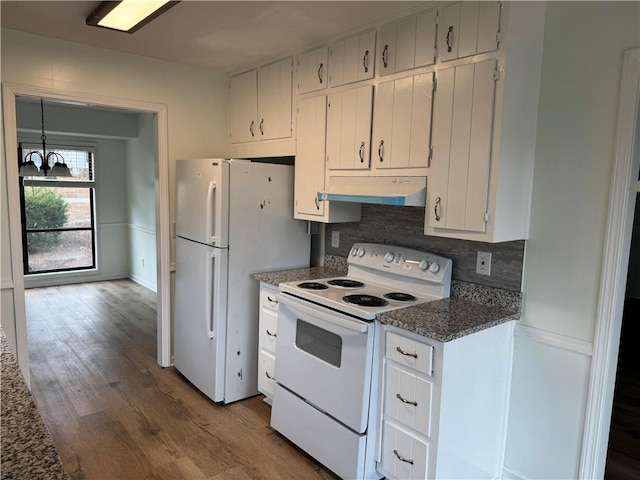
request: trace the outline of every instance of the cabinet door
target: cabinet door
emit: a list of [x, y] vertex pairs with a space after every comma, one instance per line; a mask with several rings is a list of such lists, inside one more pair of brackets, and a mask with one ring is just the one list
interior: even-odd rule
[[498, 46], [498, 37], [501, 8], [499, 2], [475, 2], [471, 1], [458, 3], [443, 8], [441, 12], [438, 33], [438, 52], [440, 61], [446, 61], [495, 50]]
[[264, 140], [280, 138], [286, 138], [291, 136], [291, 125], [292, 117], [291, 113], [292, 97], [292, 59], [288, 58], [278, 62], [262, 67], [258, 71], [258, 127], [256, 131], [257, 138]]
[[372, 95], [373, 87], [369, 85], [332, 94], [328, 98], [327, 137], [327, 169], [334, 170], [369, 169], [371, 134]]
[[257, 74], [255, 69], [230, 78], [230, 134], [232, 143], [240, 143], [256, 140], [256, 135], [258, 130], [257, 121]]
[[337, 42], [330, 46], [329, 79], [330, 86], [337, 86], [373, 78], [374, 68], [373, 69], [375, 49], [375, 31], [369, 31], [342, 41]]
[[396, 54], [396, 24], [385, 25], [381, 30], [378, 54], [378, 71], [380, 75], [384, 75], [396, 72], [395, 64]]
[[435, 62], [436, 28], [437, 9], [432, 9], [417, 16], [416, 22], [415, 61], [415, 67], [419, 67], [431, 65]]
[[297, 65], [298, 91], [301, 94], [326, 88], [327, 84], [327, 70], [328, 48], [325, 46], [299, 55]]
[[317, 193], [325, 188], [325, 145], [326, 123], [326, 95], [304, 99], [299, 99], [298, 103], [297, 126], [297, 146], [295, 172], [295, 207], [294, 218], [310, 219], [307, 216], [324, 216], [325, 202], [318, 202]]
[[427, 207], [428, 226], [436, 228], [443, 228], [477, 232], [485, 232], [490, 166], [496, 64], [495, 59], [441, 70], [437, 74], [437, 89], [434, 99], [433, 128], [432, 140], [433, 156], [429, 181], [429, 203]]
[[373, 78], [374, 74], [375, 54], [375, 30], [361, 34], [359, 37], [359, 51], [356, 59], [355, 60], [358, 66], [358, 80], [365, 80]]
[[431, 124], [431, 108], [433, 88], [433, 75], [429, 73], [381, 83], [377, 86], [374, 119], [373, 146], [374, 150], [372, 163], [375, 169], [428, 167], [429, 147]]

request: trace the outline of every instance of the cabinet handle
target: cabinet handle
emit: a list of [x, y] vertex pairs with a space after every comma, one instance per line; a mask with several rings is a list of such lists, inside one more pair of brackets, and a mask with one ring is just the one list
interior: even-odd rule
[[393, 452], [398, 459], [403, 462], [408, 463], [412, 465], [414, 464], [414, 461], [410, 459], [407, 459], [400, 455], [397, 450], [393, 450]]
[[317, 73], [319, 81], [319, 83], [323, 83], [322, 75], [323, 63], [320, 63]]
[[388, 45], [385, 45], [382, 54], [382, 59], [384, 68], [387, 68], [388, 66]]
[[410, 401], [403, 398], [399, 392], [396, 396], [400, 401], [406, 404], [409, 404], [414, 406], [417, 407], [417, 405], [418, 405], [416, 401]]
[[271, 379], [275, 378], [269, 374], [269, 373], [265, 371], [265, 374], [267, 378], [271, 380]]
[[363, 62], [364, 72], [366, 73], [368, 72], [369, 56], [369, 50], [367, 49], [363, 57]]
[[447, 50], [448, 52], [452, 52], [453, 39], [454, 31], [453, 33], [454, 28], [453, 26], [449, 26], [448, 31], [446, 36]]
[[418, 357], [417, 353], [409, 353], [404, 351], [398, 346], [396, 349], [398, 352], [405, 356], [409, 356], [414, 358], [417, 359]]
[[381, 140], [379, 144], [378, 153], [379, 157], [379, 161], [382, 162], [384, 161], [383, 154], [383, 150], [384, 140]]
[[259, 127], [261, 135], [264, 135], [263, 127], [264, 121], [264, 119], [261, 119], [260, 124], [259, 122]]
[[363, 141], [360, 146], [359, 151], [359, 155], [361, 163], [364, 163], [365, 144], [365, 142]]
[[267, 300], [272, 303], [278, 304], [278, 300], [274, 298], [270, 297], [272, 296], [267, 296]]
[[317, 197], [316, 195], [315, 199], [314, 199], [317, 210], [320, 210], [319, 206], [319, 202]]
[[256, 122], [252, 121], [251, 121], [249, 129], [252, 137], [256, 136], [254, 134], [254, 123]]
[[436, 222], [441, 220], [441, 197], [436, 197], [436, 203], [435, 201], [434, 212]]
[[266, 333], [267, 335], [275, 338], [276, 336], [277, 338], [277, 334], [276, 333], [272, 333], [267, 329], [266, 328]]

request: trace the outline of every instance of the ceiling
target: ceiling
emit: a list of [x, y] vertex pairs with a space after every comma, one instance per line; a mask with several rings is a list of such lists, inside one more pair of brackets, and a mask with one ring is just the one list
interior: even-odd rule
[[425, 3], [421, 2], [389, 1], [198, 1], [192, 0], [182, 1], [162, 15], [133, 34], [119, 32], [87, 26], [84, 20], [101, 1], [2, 1], [0, 23], [2, 27], [88, 45], [190, 65], [217, 69], [227, 72], [233, 72], [291, 54], [340, 35], [384, 21], [384, 17], [397, 16]]

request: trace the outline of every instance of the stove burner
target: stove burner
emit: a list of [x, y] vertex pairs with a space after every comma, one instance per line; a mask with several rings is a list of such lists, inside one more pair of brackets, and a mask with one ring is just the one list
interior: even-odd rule
[[350, 288], [356, 288], [363, 287], [365, 284], [362, 282], [356, 280], [346, 279], [335, 279], [327, 282], [328, 284], [341, 287]]
[[321, 283], [315, 282], [304, 282], [297, 285], [299, 288], [313, 290], [324, 290], [330, 288], [326, 285]]
[[384, 295], [383, 296], [388, 299], [398, 301], [412, 301], [417, 300], [415, 299], [417, 298], [412, 295], [406, 293], [398, 292], [391, 292]]
[[347, 295], [342, 298], [344, 302], [350, 303], [361, 306], [370, 307], [380, 307], [388, 305], [387, 301], [381, 298], [375, 296], [367, 295]]

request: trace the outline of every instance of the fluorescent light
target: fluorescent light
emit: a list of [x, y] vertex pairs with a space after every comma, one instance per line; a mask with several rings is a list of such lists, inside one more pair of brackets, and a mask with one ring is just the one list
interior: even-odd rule
[[118, 2], [102, 2], [89, 16], [86, 20], [87, 25], [90, 25], [132, 33], [134, 32], [179, 2], [166, 0], [125, 0]]

